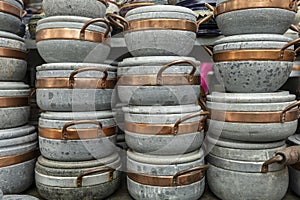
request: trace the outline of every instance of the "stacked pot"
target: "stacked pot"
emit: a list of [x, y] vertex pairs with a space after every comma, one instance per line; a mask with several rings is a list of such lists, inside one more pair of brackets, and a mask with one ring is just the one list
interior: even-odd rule
[[96, 17], [104, 17], [107, 3], [96, 0], [84, 1], [56, 1], [44, 0], [43, 5], [47, 17], [38, 22], [37, 31], [37, 47], [40, 54], [47, 63], [37, 67], [36, 93], [38, 106], [44, 111], [39, 120], [39, 143], [42, 156], [37, 161], [35, 171], [36, 183], [39, 193], [46, 199], [103, 199], [112, 194], [118, 188], [120, 177], [121, 160], [115, 149], [116, 135], [116, 125], [111, 108], [111, 98], [117, 80], [116, 73], [116, 68], [106, 64], [102, 64], [110, 52], [110, 24], [103, 18]]
[[30, 91], [29, 86], [21, 82], [25, 76], [27, 67], [26, 58], [26, 47], [23, 39], [16, 35], [20, 28], [22, 18], [24, 14], [23, 7], [23, 2], [19, 0], [10, 0], [8, 1], [0, 1], [0, 76], [0, 163], [0, 189], [5, 194], [20, 193], [29, 188], [34, 181], [34, 164], [38, 153], [37, 134], [34, 127], [27, 125], [29, 118], [30, 111], [29, 102], [29, 97]]
[[212, 92], [207, 98], [207, 106], [210, 111], [208, 137], [209, 143], [208, 148], [210, 152], [207, 159], [210, 166], [207, 173], [208, 184], [215, 195], [224, 200], [235, 199], [283, 199], [288, 187], [288, 170], [284, 162], [275, 154], [285, 149], [285, 139], [294, 134], [297, 128], [299, 102], [295, 102], [295, 96], [286, 91], [277, 91], [288, 79], [291, 72], [295, 58], [295, 52], [293, 46], [299, 39], [293, 40], [282, 35], [293, 22], [297, 8], [297, 1], [242, 1], [218, 0], [216, 8], [209, 7], [213, 10], [218, 26], [225, 37], [215, 42], [213, 50], [214, 71], [220, 83], [224, 85], [226, 93]]

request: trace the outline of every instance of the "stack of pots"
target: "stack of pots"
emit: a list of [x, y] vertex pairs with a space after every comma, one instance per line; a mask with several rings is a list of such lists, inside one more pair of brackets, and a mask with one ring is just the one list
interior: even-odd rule
[[200, 88], [200, 62], [191, 57], [186, 57], [191, 51], [195, 43], [197, 28], [196, 17], [190, 9], [177, 6], [161, 5], [155, 5], [136, 8], [128, 12], [124, 18], [120, 16], [111, 14], [106, 15], [113, 25], [117, 25], [124, 29], [125, 42], [129, 51], [134, 57], [124, 59], [118, 66], [118, 81], [117, 88], [119, 105], [123, 105], [125, 140], [129, 148], [127, 155], [127, 184], [130, 195], [135, 199], [199, 199], [204, 192], [205, 184], [205, 172], [208, 166], [204, 164], [204, 154], [201, 148], [204, 137], [205, 122], [208, 112], [202, 110], [199, 104]]
[[215, 195], [224, 200], [235, 199], [282, 199], [285, 195], [289, 184], [287, 167], [281, 156], [275, 156], [285, 148], [285, 140], [296, 132], [299, 115], [298, 110], [300, 103], [296, 101], [295, 95], [285, 91], [277, 91], [286, 81], [291, 73], [295, 58], [294, 44], [300, 41], [299, 39], [293, 40], [282, 35], [291, 25], [297, 11], [297, 1], [265, 0], [254, 1], [230, 0], [218, 0], [216, 8], [206, 5], [213, 10], [218, 26], [225, 37], [215, 42], [212, 54], [214, 62], [214, 71], [219, 82], [223, 84], [226, 92], [212, 92], [207, 98], [207, 107], [210, 111], [208, 137], [210, 142], [207, 147], [210, 152], [207, 159], [210, 166], [207, 173], [208, 184]]
[[106, 10], [106, 3], [98, 0], [80, 1], [74, 1], [62, 0], [58, 1], [44, 0], [43, 5], [47, 17], [38, 22], [36, 39], [39, 53], [47, 63], [37, 67], [36, 93], [37, 103], [40, 109], [44, 110], [39, 120], [39, 141], [41, 156], [36, 164], [35, 173], [37, 189], [43, 198], [48, 199], [103, 199], [115, 192], [120, 181], [120, 175], [119, 171], [122, 165], [115, 148], [116, 138], [116, 125], [111, 107], [111, 101], [113, 90], [117, 81], [116, 68], [109, 65], [103, 64], [110, 51], [110, 35], [111, 29], [107, 20], [98, 17], [104, 17]]
[[34, 127], [28, 125], [30, 110], [29, 103], [30, 87], [21, 82], [24, 78], [27, 70], [26, 53], [26, 47], [23, 39], [16, 35], [20, 28], [21, 23], [21, 19], [25, 13], [23, 9], [23, 2], [20, 0], [6, 0], [0, 2], [0, 78], [0, 163], [0, 189], [5, 194], [20, 193], [29, 188], [34, 181], [34, 164], [38, 153], [37, 134]]

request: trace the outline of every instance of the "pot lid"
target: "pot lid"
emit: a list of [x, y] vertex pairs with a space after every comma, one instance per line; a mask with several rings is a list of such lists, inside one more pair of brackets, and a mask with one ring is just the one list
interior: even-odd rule
[[103, 65], [103, 64], [78, 63], [50, 63], [48, 64], [44, 64], [36, 68], [37, 71], [44, 71], [61, 70], [74, 70], [82, 68], [91, 67], [99, 67], [107, 69], [109, 71], [115, 72], [117, 71], [117, 67], [113, 67], [113, 66], [107, 64]]
[[1, 82], [0, 86], [0, 90], [15, 90], [24, 89], [28, 89], [29, 92], [29, 86], [22, 82]]
[[17, 40], [24, 43], [24, 39], [20, 37], [15, 34], [10, 33], [5, 31], [0, 31], [0, 36], [1, 38], [5, 38], [15, 40]]
[[194, 105], [188, 105], [170, 106], [134, 106], [124, 107], [122, 108], [123, 112], [135, 113], [138, 114], [175, 114], [188, 113], [197, 112], [201, 111], [201, 107], [197, 105], [193, 104]]
[[92, 112], [45, 112], [41, 114], [41, 118], [53, 120], [72, 120], [70, 121], [77, 120], [89, 120], [102, 119], [113, 118], [114, 114], [114, 112], [110, 111], [96, 111]]
[[0, 140], [15, 138], [24, 136], [29, 135], [35, 132], [36, 132], [36, 130], [34, 126], [26, 125], [25, 126], [17, 127], [18, 128], [2, 129], [0, 131]]

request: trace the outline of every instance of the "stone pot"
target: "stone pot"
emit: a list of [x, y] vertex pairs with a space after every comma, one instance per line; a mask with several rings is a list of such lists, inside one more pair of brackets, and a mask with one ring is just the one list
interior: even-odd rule
[[[186, 153], [194, 151], [200, 148], [204, 138], [203, 126], [205, 118], [199, 116], [208, 114], [205, 112], [200, 112], [201, 110], [200, 106], [192, 105], [186, 105], [184, 106], [136, 106], [124, 107], [123, 109], [125, 116], [125, 139], [128, 146], [132, 149], [137, 152], [158, 155], [173, 155]], [[199, 121], [203, 122], [201, 126]]]
[[37, 134], [34, 127], [26, 125], [21, 127], [9, 129], [4, 129], [0, 130], [0, 169], [0, 188], [3, 192], [5, 194], [20, 193], [26, 190], [30, 187], [34, 180], [34, 166], [38, 152], [37, 150], [38, 146], [37, 141]]
[[42, 114], [39, 123], [39, 142], [41, 154], [47, 159], [61, 161], [83, 161], [103, 158], [112, 154], [116, 151], [115, 147], [116, 139], [116, 124], [113, 118], [113, 113], [110, 111], [100, 111], [96, 112], [46, 112]]
[[247, 93], [268, 92], [273, 92], [278, 90], [287, 80], [292, 70], [294, 59], [295, 61], [295, 53], [293, 50], [293, 44], [299, 41], [299, 39], [289, 42], [291, 39], [284, 36], [272, 34], [249, 34], [247, 35], [242, 35], [226, 37], [215, 42], [213, 58], [215, 62], [213, 66], [214, 71], [219, 82], [225, 86], [225, 90], [229, 92]]
[[204, 158], [203, 151], [197, 151], [187, 154], [171, 156], [162, 156], [142, 154], [129, 150], [127, 153], [127, 167], [128, 171], [127, 178], [127, 185], [130, 195], [135, 199], [139, 199], [150, 200], [154, 199], [161, 200], [165, 199], [188, 200], [198, 200], [202, 195], [205, 188], [205, 180], [204, 175], [207, 167], [204, 163]]
[[[0, 48], [1, 52], [0, 57], [0, 81], [21, 81], [24, 79], [26, 72], [27, 68], [26, 55], [26, 47], [23, 39], [14, 34], [8, 32], [0, 31]], [[0, 5], [2, 1], [0, 1]]]
[[210, 137], [209, 139], [210, 143], [214, 145], [213, 149], [207, 157], [207, 160], [209, 164], [209, 168], [207, 172], [207, 182], [212, 192], [219, 198], [223, 200], [242, 199], [254, 199], [277, 200], [281, 200], [285, 195], [287, 191], [289, 178], [288, 177], [288, 170], [286, 166], [281, 164], [271, 162], [269, 159], [274, 159], [275, 153], [285, 148], [285, 142], [283, 141], [272, 143], [257, 143], [239, 142], [227, 140], [216, 140]]
[[16, 127], [24, 125], [28, 122], [30, 112], [30, 108], [28, 100], [29, 98], [30, 91], [29, 86], [25, 85], [24, 83], [18, 82], [1, 82], [0, 87], [0, 97], [1, 101], [0, 105], [0, 129], [3, 129]]
[[22, 23], [21, 20], [26, 14], [26, 11], [24, 10], [23, 9], [24, 6], [22, 1], [16, 0], [4, 0], [0, 1], [1, 10], [0, 13], [0, 22], [1, 20], [0, 29], [2, 31], [7, 31], [16, 34], [20, 29]]
[[38, 51], [43, 59], [48, 63], [71, 62], [100, 63], [102, 63], [108, 56], [110, 52], [110, 44], [109, 40], [110, 36], [110, 27], [107, 21], [101, 18], [93, 19], [84, 17], [68, 16], [54, 16], [43, 19], [38, 22], [36, 38]]
[[56, 199], [70, 199], [74, 200], [91, 199], [104, 199], [113, 193], [118, 189], [120, 181], [121, 172], [117, 170], [121, 169], [121, 160], [118, 154], [114, 154], [100, 160], [87, 161], [83, 162], [64, 162], [52, 161], [42, 157], [39, 157], [35, 170], [35, 178], [38, 191], [42, 197], [49, 200]]
[[211, 115], [209, 121], [209, 134], [219, 137], [229, 139], [242, 141], [261, 142], [269, 142], [283, 140], [294, 134], [297, 128], [298, 116], [297, 114], [298, 110], [293, 108], [298, 107], [299, 103], [294, 101], [296, 95], [291, 95], [286, 90], [273, 93], [231, 93], [213, 92], [212, 94], [207, 96], [207, 107], [210, 111]]
[[116, 68], [109, 65], [97, 64], [71, 63], [56, 63], [54, 64], [47, 64], [37, 67], [37, 79], [36, 86], [37, 104], [41, 109], [49, 111], [84, 111], [107, 110], [111, 109], [111, 101], [113, 90], [117, 81], [116, 76]]
[[83, 1], [79, 0], [44, 0], [43, 3], [43, 8], [47, 16], [55, 16], [64, 15], [79, 16], [93, 18], [102, 18], [105, 16], [106, 10], [107, 2], [103, 0], [87, 0]]
[[[145, 6], [133, 9], [126, 14], [125, 18], [111, 14], [106, 15], [113, 24], [116, 24], [123, 28], [124, 32], [125, 41], [128, 49], [131, 54], [136, 57], [141, 56], [168, 56], [173, 55], [186, 56], [191, 52], [195, 43], [196, 33], [200, 24], [210, 19], [210, 16], [196, 23], [196, 17], [192, 10], [180, 6], [162, 5], [156, 5], [152, 6]], [[116, 19], [120, 20], [121, 23], [117, 22]]]
[[118, 95], [122, 103], [133, 105], [142, 105], [140, 106], [149, 105], [149, 106], [156, 105], [186, 105], [195, 103], [199, 99], [200, 93], [200, 74], [199, 69], [200, 63], [193, 58], [187, 57], [164, 56], [156, 57], [149, 56], [147, 57], [128, 58], [123, 60], [123, 62], [119, 63], [118, 74], [119, 79], [118, 84]]

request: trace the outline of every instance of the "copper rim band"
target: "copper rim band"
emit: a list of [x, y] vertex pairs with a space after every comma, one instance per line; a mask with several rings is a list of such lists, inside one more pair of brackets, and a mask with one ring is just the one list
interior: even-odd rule
[[21, 163], [31, 160], [35, 158], [39, 155], [39, 151], [40, 150], [36, 149], [25, 153], [11, 156], [0, 157], [0, 167], [5, 167], [18, 164]]
[[[104, 127], [103, 126], [102, 131], [98, 131], [102, 129], [97, 128], [81, 129], [70, 129], [72, 128], [67, 129], [67, 140], [73, 140], [90, 139], [95, 139], [112, 136], [116, 134], [116, 126], [111, 126], [113, 127]], [[39, 127], [39, 136], [44, 138], [51, 139], [62, 140], [66, 140], [63, 136], [62, 131], [61, 129], [56, 129]]]
[[[174, 125], [172, 124], [168, 125], [164, 125], [156, 124], [158, 125], [152, 124], [145, 124], [129, 122], [125, 122], [125, 130], [130, 132], [139, 134], [156, 135], [175, 135]], [[199, 128], [199, 124], [202, 129], [201, 122], [200, 120], [199, 122], [195, 122], [191, 123], [180, 124], [178, 128], [178, 132], [177, 135], [180, 134], [188, 134], [198, 132]]]
[[85, 38], [83, 39], [81, 39], [80, 34], [81, 29], [61, 28], [54, 28], [50, 29], [44, 29], [37, 32], [36, 37], [36, 41], [38, 42], [44, 40], [53, 40], [57, 39], [68, 40], [82, 40], [87, 41], [100, 43], [104, 43], [105, 41], [109, 42], [109, 39], [108, 39], [104, 37], [104, 33], [100, 33], [100, 32], [86, 30], [85, 33]]
[[[209, 118], [213, 120], [228, 122], [237, 123], [282, 123], [282, 113], [281, 111], [275, 112], [232, 112], [216, 110], [212, 110], [211, 109]], [[299, 117], [299, 113], [298, 109], [293, 109], [295, 110], [288, 111], [286, 114], [285, 118], [285, 122], [289, 122], [297, 120]]]
[[70, 86], [69, 78], [45, 78], [41, 79], [37, 79], [36, 82], [36, 88], [40, 89], [45, 88], [60, 88], [89, 89], [114, 89], [115, 86], [117, 82], [117, 79], [109, 79], [105, 80], [93, 78], [75, 78], [74, 85], [75, 86]]
[[27, 55], [26, 52], [18, 50], [19, 49], [6, 48], [0, 47], [0, 57], [12, 58], [17, 59], [26, 60]]
[[236, 50], [228, 51], [224, 52], [214, 53], [213, 58], [214, 62], [238, 61], [252, 60], [273, 61], [294, 61], [296, 55], [294, 51], [290, 50], [281, 51], [279, 48], [279, 50], [261, 49], [257, 49], [253, 50]]
[[300, 66], [293, 66], [292, 70], [295, 71], [300, 71]]
[[22, 10], [15, 6], [3, 1], [0, 1], [0, 12], [2, 12], [13, 15], [21, 19], [22, 14]]
[[29, 106], [29, 97], [27, 96], [23, 97], [0, 97], [0, 108], [15, 107]]
[[[157, 75], [127, 75], [119, 77], [118, 85], [125, 86], [157, 86]], [[187, 75], [163, 75], [162, 78], [162, 84], [160, 85], [200, 85], [200, 76], [193, 76], [191, 81], [189, 76]]]
[[252, 9], [263, 8], [277, 8], [289, 10], [295, 12], [297, 12], [297, 1], [289, 0], [291, 1], [283, 0], [251, 0], [247, 1], [241, 0], [231, 0], [222, 3], [218, 5], [217, 6], [214, 12], [214, 15], [217, 16], [221, 14], [238, 10]]
[[195, 22], [187, 20], [173, 19], [148, 19], [146, 20], [140, 20], [132, 21], [128, 22], [129, 24], [127, 31], [131, 31], [148, 30], [158, 29], [163, 30], [167, 29], [172, 30], [177, 30], [188, 31], [197, 32], [197, 26]]
[[290, 166], [293, 168], [299, 171], [300, 171], [300, 163], [296, 163], [296, 164]]

